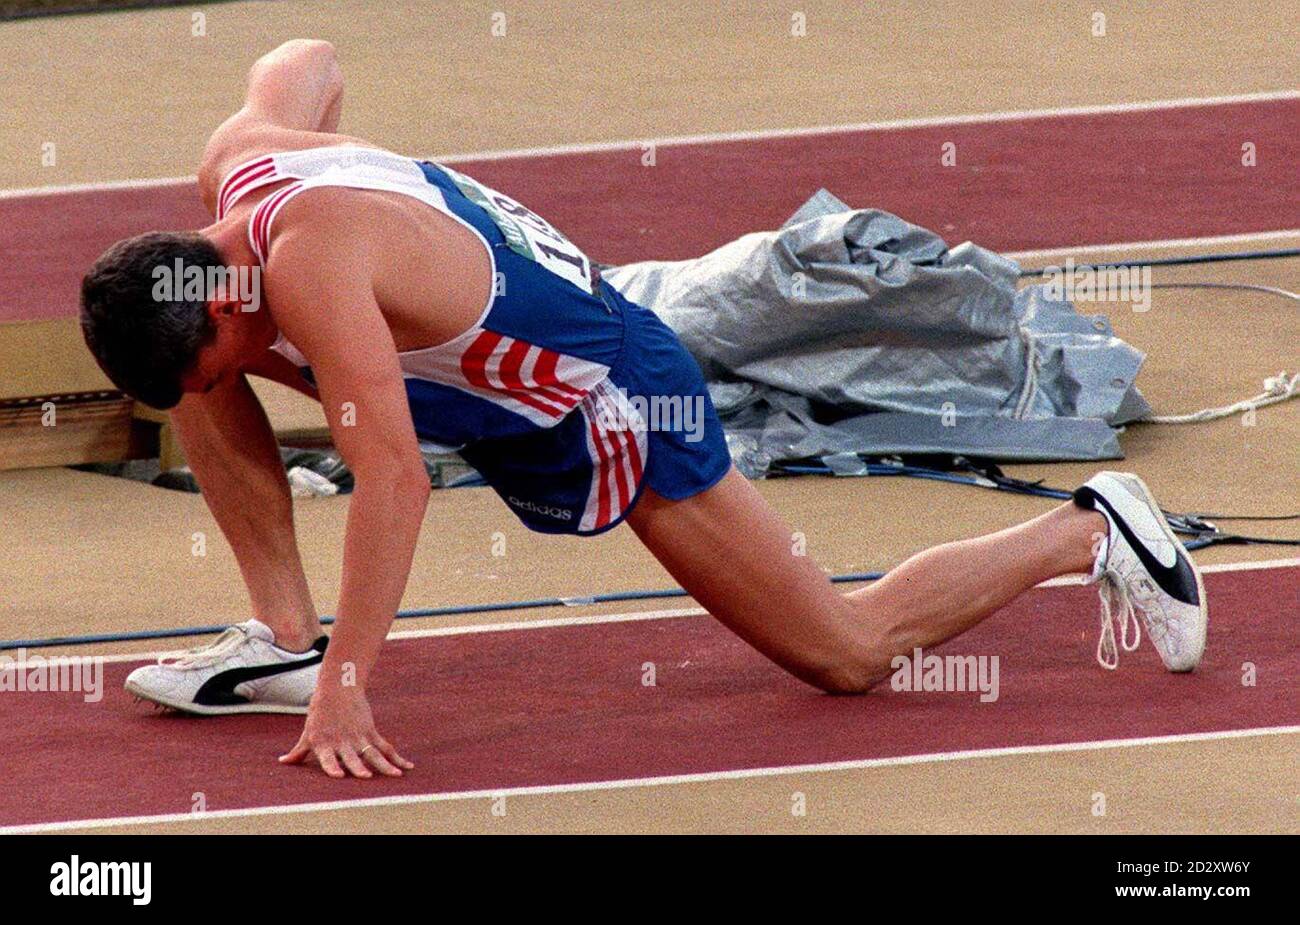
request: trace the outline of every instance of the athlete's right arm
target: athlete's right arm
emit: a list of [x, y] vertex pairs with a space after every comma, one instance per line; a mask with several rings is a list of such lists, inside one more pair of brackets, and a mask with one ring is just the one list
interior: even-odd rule
[[301, 627], [306, 634], [304, 638], [277, 640], [288, 647], [300, 647], [319, 634], [315, 613], [294, 535], [292, 499], [275, 436], [261, 404], [243, 374], [220, 382], [208, 393], [187, 393], [169, 416], [207, 503], [234, 552], [252, 600], [254, 616], [275, 627]]

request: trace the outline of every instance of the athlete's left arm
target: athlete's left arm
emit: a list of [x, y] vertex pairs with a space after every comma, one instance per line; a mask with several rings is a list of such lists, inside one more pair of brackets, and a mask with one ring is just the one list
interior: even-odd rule
[[337, 135], [344, 91], [344, 79], [331, 43], [317, 40], [294, 40], [284, 43], [257, 60], [250, 69], [245, 104], [218, 127], [208, 141], [198, 171], [200, 191], [209, 210], [215, 214], [217, 189], [226, 172], [253, 153], [358, 141]]
[[343, 76], [331, 43], [315, 40], [293, 40], [282, 44], [256, 61], [250, 69], [244, 105], [217, 128], [206, 146], [202, 165], [229, 168], [227, 160], [267, 140], [268, 133], [276, 145], [301, 134], [331, 134], [337, 132], [341, 114], [344, 86]]
[[335, 133], [338, 129], [344, 88], [343, 76], [332, 44], [326, 41], [298, 39], [286, 42], [257, 60], [250, 70], [245, 105], [242, 112], [252, 119], [280, 128], [311, 132]]
[[[301, 740], [285, 761], [297, 761], [313, 753], [330, 776], [345, 776], [340, 764], [355, 776], [369, 776], [366, 762], [389, 774], [384, 764], [408, 766], [376, 732], [365, 695], [369, 677], [404, 591], [431, 487], [410, 414], [395, 344], [373, 293], [367, 235], [341, 232], [335, 222], [301, 222], [294, 226], [287, 223], [274, 242], [264, 278], [265, 291], [279, 329], [310, 361], [334, 442], [355, 476], [346, 529], [338, 615]], [[329, 236], [316, 230], [328, 226]]]

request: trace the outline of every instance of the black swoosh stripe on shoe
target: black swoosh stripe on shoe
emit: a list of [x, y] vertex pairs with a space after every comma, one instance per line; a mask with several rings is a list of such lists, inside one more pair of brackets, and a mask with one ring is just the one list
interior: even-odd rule
[[1110, 520], [1116, 525], [1147, 571], [1163, 591], [1178, 601], [1195, 606], [1200, 604], [1195, 574], [1191, 564], [1184, 552], [1175, 544], [1175, 565], [1166, 567], [1155, 557], [1147, 546], [1132, 530], [1125, 520], [1103, 496], [1087, 485], [1075, 490], [1074, 501], [1082, 507], [1095, 509], [1097, 501], [1101, 503], [1110, 514]]
[[235, 688], [242, 683], [289, 672], [318, 664], [322, 661], [329, 637], [321, 636], [312, 645], [315, 655], [303, 660], [231, 669], [215, 674], [200, 687], [193, 699], [194, 704], [209, 706], [227, 706], [248, 703], [248, 698], [236, 693]]

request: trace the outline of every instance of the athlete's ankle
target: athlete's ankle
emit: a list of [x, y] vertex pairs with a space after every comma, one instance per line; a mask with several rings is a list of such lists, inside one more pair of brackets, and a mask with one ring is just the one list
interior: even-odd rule
[[298, 620], [291, 621], [285, 620], [273, 622], [269, 620], [263, 620], [275, 635], [275, 644], [278, 648], [291, 652], [299, 653], [307, 651], [323, 633], [321, 625], [313, 618], [310, 622]]
[[1065, 573], [1087, 573], [1091, 571], [1109, 531], [1109, 526], [1104, 516], [1096, 510], [1086, 509], [1070, 501], [1058, 509], [1061, 516], [1064, 535], [1064, 544], [1062, 550], [1062, 566]]

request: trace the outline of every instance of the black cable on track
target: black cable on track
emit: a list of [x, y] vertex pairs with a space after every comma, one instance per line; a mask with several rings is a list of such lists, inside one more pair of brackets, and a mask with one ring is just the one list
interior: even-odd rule
[[[1096, 263], [1073, 263], [1071, 270], [1092, 270], [1150, 266], [1173, 266], [1249, 260], [1279, 259], [1300, 256], [1300, 248], [1285, 248], [1283, 249], [1235, 252], [1216, 254], [1204, 254], [1162, 258], [1125, 260]], [[1063, 269], [1060, 265], [1052, 264], [1042, 268], [1021, 270], [1020, 277], [1025, 278], [1042, 276], [1048, 269]]]

